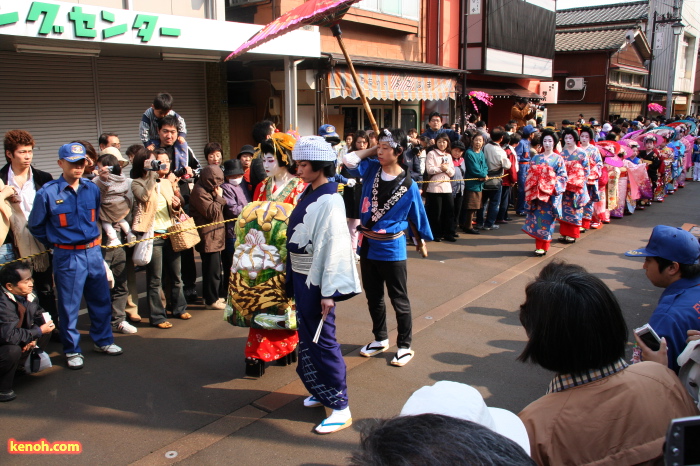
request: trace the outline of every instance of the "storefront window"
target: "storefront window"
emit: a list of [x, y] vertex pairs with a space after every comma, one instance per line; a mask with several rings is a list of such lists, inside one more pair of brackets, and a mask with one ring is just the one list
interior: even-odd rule
[[417, 115], [416, 111], [412, 109], [401, 109], [401, 128], [406, 132], [413, 128], [418, 128]]
[[419, 0], [363, 0], [355, 5], [358, 8], [368, 10], [415, 20], [419, 20]]
[[358, 115], [359, 108], [355, 107], [343, 107], [342, 110], [344, 117], [344, 127], [343, 134], [345, 135], [356, 132], [358, 129], [358, 124], [359, 120]]

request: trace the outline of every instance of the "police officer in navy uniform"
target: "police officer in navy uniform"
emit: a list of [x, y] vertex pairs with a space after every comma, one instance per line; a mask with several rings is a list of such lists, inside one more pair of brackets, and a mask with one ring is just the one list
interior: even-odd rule
[[86, 160], [86, 149], [81, 143], [71, 143], [60, 146], [58, 163], [63, 173], [58, 179], [45, 184], [37, 193], [28, 224], [29, 229], [36, 238], [54, 251], [53, 265], [60, 325], [60, 334], [69, 369], [83, 368], [83, 357], [79, 343], [80, 335], [76, 328], [81, 300], [85, 298], [91, 323], [90, 332], [95, 351], [110, 355], [119, 355], [123, 350], [114, 343], [111, 324], [111, 314], [110, 289], [101, 253], [98, 222], [100, 203], [100, 190], [95, 184], [83, 178]]

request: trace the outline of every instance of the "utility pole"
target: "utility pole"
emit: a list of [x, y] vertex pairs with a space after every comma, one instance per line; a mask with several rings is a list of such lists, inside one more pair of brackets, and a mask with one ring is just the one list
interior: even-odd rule
[[[674, 0], [673, 9], [673, 18], [679, 21], [672, 26], [673, 34], [671, 37], [673, 50], [672, 51], [672, 60], [669, 67], [667, 94], [666, 119], [670, 119], [673, 111], [673, 91], [675, 80], [676, 63], [677, 59], [678, 43], [677, 36], [681, 34], [683, 30], [683, 26], [679, 23], [681, 19], [679, 13], [680, 7], [679, 2], [682, 0]], [[680, 24], [681, 28], [676, 26]]]

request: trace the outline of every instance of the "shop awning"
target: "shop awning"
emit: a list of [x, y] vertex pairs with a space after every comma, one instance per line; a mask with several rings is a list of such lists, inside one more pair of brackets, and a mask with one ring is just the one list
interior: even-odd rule
[[[434, 75], [413, 73], [392, 69], [383, 70], [366, 68], [355, 68], [363, 87], [364, 92], [368, 99], [386, 100], [440, 100], [455, 99], [456, 78]], [[328, 74], [328, 86], [330, 98], [359, 98], [356, 86], [348, 68], [341, 66], [336, 66]]]

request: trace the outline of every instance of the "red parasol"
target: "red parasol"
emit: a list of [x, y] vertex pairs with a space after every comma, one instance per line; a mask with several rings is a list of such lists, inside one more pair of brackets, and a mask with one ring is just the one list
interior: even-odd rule
[[306, 25], [329, 26], [339, 21], [353, 4], [360, 0], [310, 0], [291, 10], [268, 24], [228, 56], [225, 61], [230, 60], [266, 42]]
[[268, 41], [305, 25], [330, 26], [333, 34], [336, 38], [345, 58], [372, 128], [378, 134], [379, 130], [364, 92], [359, 78], [356, 73], [351, 59], [345, 48], [338, 23], [353, 4], [360, 0], [310, 0], [293, 9], [271, 22], [228, 56], [225, 61], [230, 60]]

